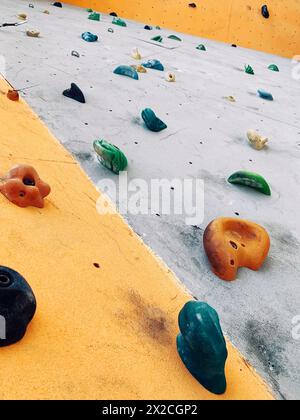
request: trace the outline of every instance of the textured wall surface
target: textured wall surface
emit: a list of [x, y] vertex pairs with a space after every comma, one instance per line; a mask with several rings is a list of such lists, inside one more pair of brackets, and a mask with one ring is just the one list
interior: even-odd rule
[[218, 40], [283, 56], [290, 57], [300, 53], [300, 0], [269, 0], [267, 3], [270, 14], [270, 19], [264, 19], [261, 13], [261, 8], [264, 2], [260, 0], [207, 0], [195, 1], [196, 8], [189, 7], [190, 0], [68, 0], [64, 2], [105, 12], [115, 11], [121, 16], [174, 29], [183, 32]]

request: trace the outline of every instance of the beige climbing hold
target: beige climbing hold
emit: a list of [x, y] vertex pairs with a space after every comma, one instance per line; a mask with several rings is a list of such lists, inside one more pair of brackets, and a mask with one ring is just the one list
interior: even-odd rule
[[142, 57], [138, 49], [139, 48], [135, 48], [132, 53], [132, 57], [137, 60], [141, 60], [142, 58]]
[[174, 73], [172, 73], [168, 72], [167, 74], [166, 72], [166, 80], [169, 82], [174, 82], [176, 81], [176, 77]]
[[256, 149], [257, 150], [262, 150], [266, 145], [268, 141], [268, 138], [262, 136], [253, 130], [248, 130], [247, 135], [249, 141], [252, 147]]
[[131, 67], [135, 69], [138, 73], [147, 73], [147, 69], [141, 65], [131, 65]]
[[29, 30], [26, 32], [27, 36], [31, 37], [35, 37], [38, 38], [40, 34], [40, 32], [38, 31], [33, 30]]
[[43, 12], [44, 14], [48, 14], [49, 15], [50, 14], [49, 10], [44, 10]]
[[231, 102], [236, 102], [236, 99], [232, 96], [231, 95], [229, 96], [224, 97], [225, 99]]
[[24, 13], [22, 13], [18, 15], [18, 18], [22, 20], [26, 20], [27, 19], [27, 15]]

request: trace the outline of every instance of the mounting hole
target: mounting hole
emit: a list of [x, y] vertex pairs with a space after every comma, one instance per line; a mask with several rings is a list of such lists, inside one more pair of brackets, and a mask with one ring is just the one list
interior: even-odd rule
[[24, 197], [25, 196], [25, 192], [24, 191], [20, 191], [22, 192], [19, 192], [19, 197]]
[[10, 286], [12, 282], [11, 277], [7, 274], [1, 273], [0, 276], [0, 287], [6, 287]]
[[230, 244], [234, 249], [238, 249], [238, 246], [235, 242], [231, 241], [230, 240]]
[[231, 260], [230, 261], [230, 265], [233, 266], [235, 265], [233, 264], [235, 264], [233, 259]]
[[27, 186], [35, 186], [35, 181], [30, 177], [24, 177], [23, 180], [23, 184]]
[[94, 267], [99, 269], [100, 268], [100, 264], [98, 263], [93, 263]]

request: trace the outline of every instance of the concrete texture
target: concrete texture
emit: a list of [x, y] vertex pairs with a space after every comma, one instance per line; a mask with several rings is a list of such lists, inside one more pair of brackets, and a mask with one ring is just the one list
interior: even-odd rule
[[[148, 39], [158, 33], [165, 37], [174, 31], [145, 31], [140, 23], [128, 22], [128, 28], [114, 27], [114, 34], [106, 32], [112, 19], [106, 16], [102, 23], [89, 21], [84, 10], [70, 6], [58, 10], [45, 1], [35, 2], [35, 9], [28, 9], [26, 1], [2, 0], [0, 7], [2, 20], [14, 20], [17, 13], [28, 12], [30, 22], [24, 27], [0, 29], [1, 51], [7, 62], [7, 77], [16, 88], [40, 84], [24, 92], [24, 97], [57, 137], [78, 160], [86, 172], [95, 183], [104, 178], [118, 178], [99, 166], [94, 156], [91, 142], [97, 138], [104, 138], [122, 148], [129, 160], [129, 179], [140, 178], [149, 181], [154, 178], [200, 178], [205, 180], [205, 219], [203, 225], [195, 227], [187, 226], [181, 216], [126, 216], [130, 224], [143, 239], [168, 265], [197, 298], [207, 301], [219, 312], [226, 334], [271, 385], [279, 398], [293, 399], [300, 397], [300, 342], [292, 339], [292, 318], [299, 314], [300, 276], [299, 262], [300, 234], [298, 186], [299, 182], [300, 127], [297, 110], [300, 104], [300, 83], [291, 77], [292, 64], [289, 60], [182, 34], [183, 43], [168, 41], [167, 46], [174, 45], [177, 49], [169, 49], [139, 41], [136, 38]], [[235, 216], [235, 212], [260, 224], [269, 230], [272, 242], [270, 255], [262, 270], [257, 273], [242, 269], [237, 280], [232, 283], [222, 282], [211, 273], [202, 246], [202, 233], [208, 223], [218, 216]], [[177, 82], [173, 84], [166, 83], [163, 73], [150, 71], [137, 81], [113, 75], [112, 71], [118, 64], [132, 64], [131, 50], [138, 46], [144, 58], [159, 58], [168, 70], [176, 72]], [[227, 184], [226, 179], [231, 173], [242, 168], [261, 173], [270, 183], [273, 193], [271, 198]], [[149, 105], [169, 126], [168, 130], [155, 134], [148, 132], [140, 121], [140, 111]], [[269, 148], [260, 152], [253, 150], [247, 143], [246, 132], [249, 128], [256, 129], [270, 138]], [[88, 104], [82, 105], [63, 97], [60, 93], [75, 81], [85, 93]], [[81, 32], [88, 30], [98, 34], [101, 42], [89, 45], [80, 39]], [[257, 88], [264, 88], [272, 92], [276, 101], [267, 102], [255, 96]], [[26, 28], [41, 30], [41, 39], [28, 39], [25, 34]], [[255, 68], [255, 77], [243, 73], [243, 65], [249, 63]], [[273, 62], [279, 66], [280, 73], [272, 73], [266, 67]], [[201, 42], [207, 46], [207, 53], [194, 49]], [[230, 103], [223, 98], [233, 94], [238, 102]], [[73, 48], [81, 54], [80, 58], [70, 57]], [[40, 13], [46, 8], [50, 10], [50, 16]]]

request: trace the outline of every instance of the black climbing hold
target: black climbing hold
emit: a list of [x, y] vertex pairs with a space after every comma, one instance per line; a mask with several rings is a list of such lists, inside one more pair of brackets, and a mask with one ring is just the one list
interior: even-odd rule
[[113, 12], [112, 13], [111, 11], [110, 16], [117, 17], [118, 17], [117, 13]]
[[235, 44], [230, 45], [234, 48], [237, 48], [237, 45]]
[[56, 7], [62, 8], [63, 7], [61, 2], [54, 2], [52, 5]]
[[262, 16], [267, 19], [270, 17], [270, 16], [267, 5], [263, 5], [262, 8]]
[[194, 3], [190, 3], [189, 6], [191, 8], [195, 8], [198, 6]]
[[63, 94], [63, 95], [67, 97], [75, 100], [81, 103], [86, 103], [84, 95], [78, 86], [74, 83], [72, 83], [71, 86], [71, 88], [64, 91]]
[[145, 30], [151, 30], [154, 28], [150, 27], [152, 26], [146, 25], [144, 27]]
[[24, 278], [18, 272], [6, 267], [0, 266], [0, 347], [8, 346], [17, 342], [22, 339], [26, 332], [27, 327], [34, 315], [36, 310], [36, 300], [32, 290]]

